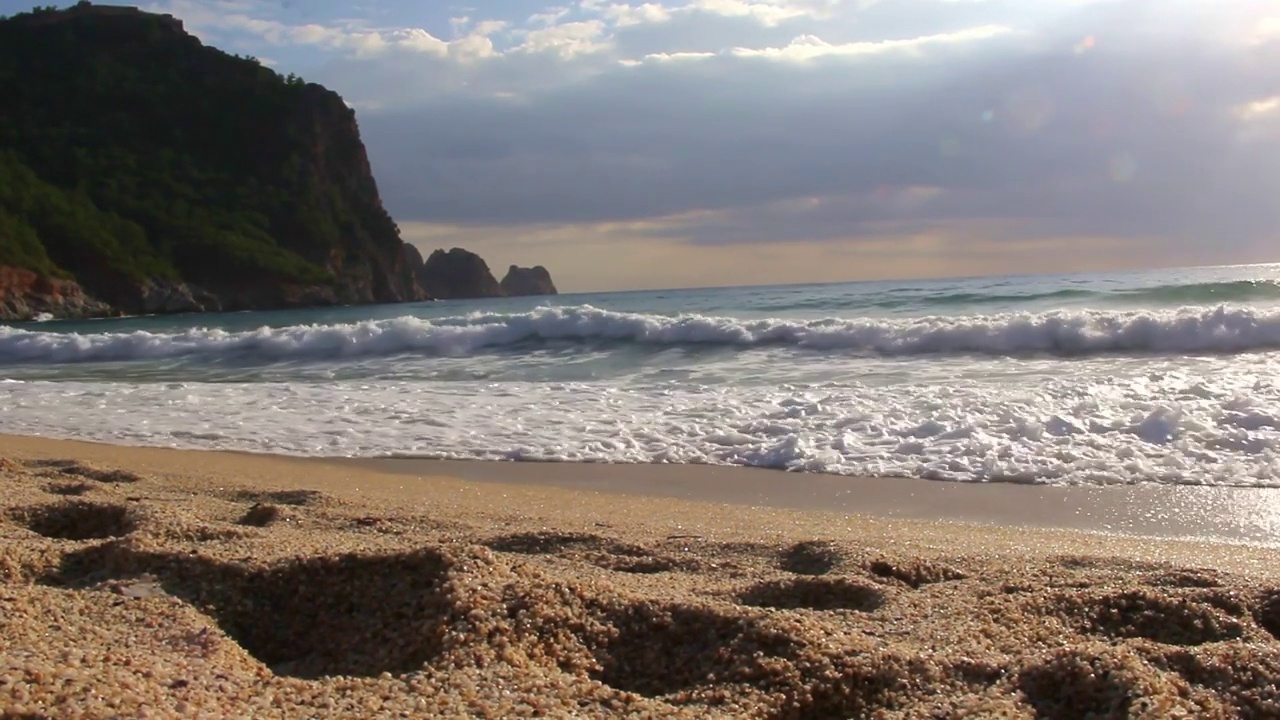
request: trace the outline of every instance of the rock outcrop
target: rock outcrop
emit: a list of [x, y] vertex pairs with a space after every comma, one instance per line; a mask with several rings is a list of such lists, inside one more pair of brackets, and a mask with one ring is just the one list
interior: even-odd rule
[[54, 278], [21, 268], [9, 267], [0, 267], [0, 318], [27, 320], [43, 317], [64, 317], [81, 318], [106, 316], [112, 314], [111, 307], [86, 295], [81, 287], [73, 281]]
[[431, 253], [417, 274], [418, 283], [432, 297], [438, 299], [451, 299], [497, 297], [503, 294], [502, 289], [485, 262], [479, 255], [461, 248], [453, 248], [448, 251], [438, 249]]
[[548, 270], [541, 266], [522, 268], [512, 264], [501, 282], [497, 281], [485, 261], [475, 253], [456, 247], [449, 250], [437, 249], [422, 263], [420, 254], [414, 249], [407, 254], [417, 258], [421, 266], [416, 275], [417, 283], [432, 297], [438, 299], [460, 299], [514, 296], [549, 295], [558, 294]]
[[516, 265], [511, 265], [506, 275], [500, 282], [500, 287], [504, 295], [517, 296], [556, 295], [557, 290], [547, 269], [540, 265], [529, 268], [522, 268]]

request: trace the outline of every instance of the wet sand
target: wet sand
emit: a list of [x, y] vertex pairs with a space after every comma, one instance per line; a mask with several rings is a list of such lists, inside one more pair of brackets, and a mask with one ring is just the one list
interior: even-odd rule
[[1104, 491], [830, 478], [712, 468], [433, 463], [419, 460], [325, 461], [137, 448], [0, 436], [0, 707], [6, 717], [902, 717], [1270, 717], [1280, 715], [1280, 552], [1264, 546], [1271, 492], [1209, 492], [1195, 506], [1133, 507], [1163, 497], [1136, 487]]
[[1192, 538], [1280, 546], [1280, 488], [1180, 486], [1145, 484], [1113, 487], [1028, 485], [1004, 483], [962, 483], [906, 478], [845, 477], [726, 466], [573, 464], [446, 461], [406, 458], [336, 460], [372, 470], [419, 477], [441, 476], [500, 484], [522, 483], [607, 493], [776, 508], [861, 514], [882, 517], [1066, 529], [1168, 538]]

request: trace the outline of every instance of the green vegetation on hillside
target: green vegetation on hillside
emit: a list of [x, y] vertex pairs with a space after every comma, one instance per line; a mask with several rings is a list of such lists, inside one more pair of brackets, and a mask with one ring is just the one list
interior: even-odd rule
[[85, 4], [65, 11], [41, 9], [0, 20], [0, 233], [0, 263], [78, 279], [93, 291], [107, 295], [124, 280], [180, 279], [211, 287], [265, 283], [321, 284], [335, 282], [328, 268], [386, 257], [400, 248], [398, 230], [377, 201], [351, 113], [334, 94], [292, 76], [285, 78], [255, 61], [203, 46], [167, 17]]

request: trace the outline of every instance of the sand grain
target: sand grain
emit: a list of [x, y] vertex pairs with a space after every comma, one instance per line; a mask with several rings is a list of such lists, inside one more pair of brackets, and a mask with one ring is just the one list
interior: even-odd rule
[[[1273, 551], [975, 528], [706, 506], [424, 479], [419, 484], [310, 463], [208, 454], [99, 449], [41, 442], [0, 447], [0, 706], [6, 717], [611, 717], [901, 718], [988, 717], [1244, 718], [1280, 716], [1280, 592]], [[1189, 561], [1216, 553], [1238, 565], [1215, 567]]]

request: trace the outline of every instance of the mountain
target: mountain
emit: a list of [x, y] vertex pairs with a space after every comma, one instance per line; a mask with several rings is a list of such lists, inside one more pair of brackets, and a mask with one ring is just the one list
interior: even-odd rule
[[[253, 309], [413, 301], [433, 298], [418, 280], [424, 269], [420, 253], [402, 241], [397, 227], [382, 205], [353, 112], [336, 93], [293, 76], [283, 77], [253, 59], [231, 55], [200, 43], [172, 16], [82, 2], [65, 10], [39, 9], [0, 20], [0, 208], [0, 319], [20, 319], [43, 313], [61, 316]], [[487, 296], [490, 286], [471, 286], [456, 282], [458, 296]]]

